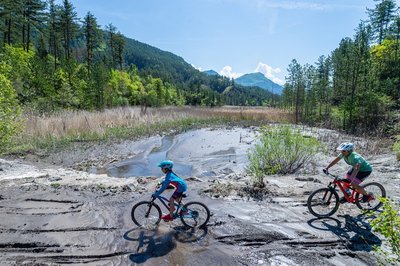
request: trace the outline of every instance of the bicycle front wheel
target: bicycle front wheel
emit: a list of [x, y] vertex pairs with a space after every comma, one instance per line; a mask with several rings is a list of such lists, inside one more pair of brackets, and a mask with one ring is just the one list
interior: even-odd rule
[[133, 206], [131, 213], [131, 217], [134, 223], [140, 227], [145, 227], [158, 225], [161, 219], [161, 210], [159, 206], [153, 202], [149, 201], [142, 201]]
[[208, 223], [210, 216], [210, 212], [207, 206], [204, 204], [200, 202], [190, 202], [186, 204], [181, 208], [180, 217], [180, 218], [183, 224], [187, 226], [192, 228], [197, 227], [204, 227]]
[[319, 218], [328, 217], [332, 215], [338, 210], [339, 206], [339, 197], [336, 191], [328, 188], [321, 188], [311, 193], [307, 201], [307, 206], [310, 213]]
[[386, 196], [386, 192], [384, 187], [379, 183], [375, 182], [371, 182], [361, 186], [367, 191], [365, 192], [372, 193], [373, 195], [372, 199], [368, 199], [365, 203], [363, 200], [363, 195], [359, 193], [356, 193], [355, 198], [356, 196], [356, 203], [357, 207], [363, 210], [369, 210], [374, 211], [378, 209], [382, 206], [382, 201], [381, 203], [380, 198], [385, 198]]

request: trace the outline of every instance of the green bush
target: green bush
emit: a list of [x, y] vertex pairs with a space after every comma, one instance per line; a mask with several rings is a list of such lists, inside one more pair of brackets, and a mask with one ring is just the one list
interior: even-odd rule
[[4, 150], [6, 145], [8, 144], [12, 136], [16, 134], [20, 126], [20, 122], [19, 120], [21, 112], [16, 96], [15, 90], [11, 86], [10, 82], [5, 75], [0, 73], [0, 150], [2, 149]]
[[282, 126], [272, 127], [262, 127], [259, 138], [259, 141], [249, 153], [249, 159], [250, 163], [249, 168], [249, 173], [253, 176], [254, 186], [264, 186], [263, 178], [265, 175], [280, 174], [290, 174], [295, 172], [310, 162], [313, 157], [320, 147], [320, 143], [313, 137], [303, 136], [299, 130], [295, 130], [288, 126]]
[[53, 182], [55, 183], [51, 183], [51, 187], [56, 188], [56, 189], [61, 187], [61, 184], [57, 182]]
[[382, 198], [380, 199], [383, 204], [383, 211], [375, 218], [371, 221], [371, 225], [375, 231], [381, 234], [385, 237], [387, 243], [390, 249], [390, 252], [385, 251], [380, 247], [376, 248], [379, 254], [383, 255], [384, 260], [388, 263], [400, 263], [400, 223], [399, 204], [394, 202], [394, 200], [386, 198]]
[[397, 141], [395, 142], [393, 146], [393, 150], [396, 154], [397, 160], [399, 160], [400, 162], [400, 136], [397, 136]]

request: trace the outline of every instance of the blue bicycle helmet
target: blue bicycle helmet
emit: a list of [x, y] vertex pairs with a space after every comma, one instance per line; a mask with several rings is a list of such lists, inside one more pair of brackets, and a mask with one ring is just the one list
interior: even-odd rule
[[352, 143], [341, 143], [337, 148], [338, 151], [352, 151], [354, 148], [354, 144]]
[[158, 165], [158, 167], [165, 168], [171, 170], [172, 170], [174, 164], [173, 161], [169, 160], [165, 160], [161, 161]]

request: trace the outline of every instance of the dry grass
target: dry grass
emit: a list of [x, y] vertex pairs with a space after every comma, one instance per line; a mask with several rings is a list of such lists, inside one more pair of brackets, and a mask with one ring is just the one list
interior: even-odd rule
[[122, 107], [100, 111], [64, 111], [57, 114], [40, 116], [29, 114], [24, 115], [25, 126], [23, 131], [14, 139], [12, 144], [3, 149], [5, 153], [15, 154], [35, 153], [40, 150], [58, 149], [69, 145], [73, 142], [90, 141], [103, 141], [115, 138], [132, 138], [172, 131], [177, 132], [189, 129], [214, 125], [237, 124], [253, 124], [257, 125], [265, 123], [293, 122], [293, 116], [289, 113], [279, 109], [256, 107], [226, 107], [212, 108], [190, 107], [174, 107], [148, 108], [146, 114], [142, 114], [139, 107]]
[[383, 153], [390, 152], [390, 148], [392, 147], [393, 141], [387, 138], [378, 137], [366, 135], [360, 136], [353, 135], [342, 132], [335, 130], [303, 126], [298, 126], [302, 131], [304, 135], [309, 135], [315, 137], [320, 141], [325, 144], [328, 150], [333, 154], [338, 154], [336, 149], [340, 143], [347, 142], [351, 142], [355, 144], [355, 151], [365, 156], [382, 154]]
[[140, 126], [180, 120], [190, 118], [198, 118], [203, 119], [220, 118], [229, 121], [251, 120], [256, 121], [281, 122], [290, 122], [292, 119], [292, 115], [279, 109], [254, 107], [245, 107], [247, 108], [235, 107], [205, 108], [193, 107], [169, 107], [149, 109], [145, 115], [141, 114], [139, 107], [124, 107], [95, 112], [81, 111], [65, 111], [56, 115], [46, 116], [41, 116], [25, 115], [26, 124], [24, 131], [21, 136], [25, 139], [51, 137], [56, 139], [71, 136], [78, 136], [92, 133], [102, 135], [108, 128], [130, 128]]

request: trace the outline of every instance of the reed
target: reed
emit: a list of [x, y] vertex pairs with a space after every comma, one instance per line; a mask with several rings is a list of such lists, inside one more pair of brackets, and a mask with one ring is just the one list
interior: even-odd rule
[[263, 107], [230, 107], [230, 106], [214, 108], [190, 107], [179, 107], [148, 108], [146, 114], [142, 113], [140, 107], [123, 107], [98, 111], [72, 111], [66, 110], [57, 114], [45, 115], [24, 114], [25, 127], [23, 131], [14, 139], [14, 143], [7, 153], [16, 153], [33, 152], [39, 149], [59, 148], [67, 145], [72, 142], [83, 141], [101, 141], [116, 138], [132, 138], [172, 131], [178, 131], [207, 126], [247, 122], [252, 123], [268, 123], [293, 122], [292, 114], [279, 109]]

